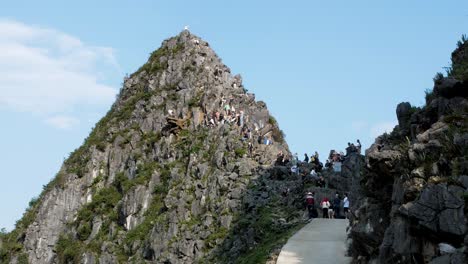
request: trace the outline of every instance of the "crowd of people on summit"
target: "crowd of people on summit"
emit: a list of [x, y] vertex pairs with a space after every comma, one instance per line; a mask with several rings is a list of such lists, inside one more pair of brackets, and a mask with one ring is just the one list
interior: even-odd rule
[[[254, 128], [249, 127], [249, 118], [242, 109], [238, 109], [236, 105], [236, 100], [231, 96], [227, 97], [222, 94], [219, 103], [219, 108], [209, 112], [208, 113], [206, 105], [201, 107], [203, 112], [198, 122], [202, 121], [205, 127], [209, 127], [213, 128], [227, 124], [231, 126], [235, 126], [239, 128], [240, 136], [240, 140], [248, 144], [248, 153], [253, 157], [254, 137], [258, 144], [271, 145], [273, 141], [268, 135], [272, 131], [261, 131], [264, 127], [263, 125], [253, 121]], [[277, 155], [275, 163], [276, 166], [289, 166], [292, 174], [298, 175], [302, 175], [304, 180], [307, 178], [315, 180], [315, 186], [321, 188], [327, 188], [327, 183], [324, 177], [321, 173], [323, 169], [332, 170], [336, 172], [341, 172], [341, 164], [350, 153], [354, 152], [361, 153], [361, 143], [357, 139], [357, 144], [349, 143], [346, 149], [346, 155], [342, 152], [332, 150], [327, 159], [325, 165], [320, 161], [318, 152], [316, 151], [312, 154], [304, 153], [304, 160], [300, 161], [297, 153], [290, 155], [280, 151]], [[322, 211], [322, 218], [338, 218], [342, 217], [341, 210], [343, 207], [343, 217], [348, 219], [349, 201], [347, 193], [342, 200], [337, 192], [332, 202], [325, 196], [319, 204]], [[318, 216], [313, 192], [308, 192], [305, 200], [309, 218], [310, 219]], [[175, 123], [175, 128], [179, 127], [179, 129], [169, 130], [170, 133], [177, 134], [179, 130], [184, 128], [185, 119], [176, 118], [173, 110], [168, 110], [169, 116], [166, 118], [169, 124]], [[303, 170], [304, 166], [308, 169]]]
[[[338, 193], [336, 193], [332, 201], [328, 197], [324, 196], [318, 204], [318, 206], [322, 213], [322, 218], [340, 218], [349, 219], [350, 210], [349, 212], [350, 205], [350, 201], [347, 193], [345, 193], [343, 197]], [[356, 145], [349, 142], [346, 151], [346, 156], [344, 153], [333, 150], [330, 153], [325, 165], [326, 169], [336, 172], [341, 172], [341, 166], [343, 161], [352, 153], [356, 153], [360, 154], [362, 145], [358, 138]], [[315, 199], [315, 193], [310, 191], [306, 194], [305, 203], [308, 213], [309, 220], [319, 217]], [[326, 182], [323, 176], [318, 173], [313, 169], [310, 174], [316, 177], [316, 187], [322, 188], [326, 187]], [[308, 160], [307, 154], [305, 154], [305, 161]]]
[[320, 181], [318, 185], [321, 185], [323, 180], [319, 174], [323, 169], [323, 168], [337, 172], [341, 172], [341, 165], [345, 158], [351, 153], [360, 153], [361, 149], [361, 144], [358, 138], [356, 146], [352, 143], [348, 143], [348, 148], [346, 148], [346, 156], [342, 151], [340, 152], [333, 150], [331, 150], [329, 155], [326, 161], [325, 165], [320, 161], [318, 152], [316, 150], [313, 154], [309, 155], [305, 152], [303, 161], [300, 161], [297, 153], [290, 155], [286, 155], [282, 150], [278, 153], [274, 164], [277, 166], [290, 166], [291, 172], [296, 174], [300, 174], [304, 176], [305, 171], [301, 171], [301, 168], [306, 167], [310, 170], [310, 176], [318, 181]]
[[235, 100], [231, 97], [226, 98], [223, 94], [220, 101], [219, 109], [214, 111], [210, 114], [211, 113], [205, 113], [205, 125], [208, 127], [215, 127], [219, 125], [227, 124], [236, 126], [240, 128], [240, 132], [241, 140], [248, 143], [249, 151], [252, 155], [253, 145], [253, 140], [256, 140], [258, 144], [270, 145], [274, 143], [268, 132], [264, 135], [260, 135], [259, 132], [263, 126], [260, 124], [253, 123], [254, 127], [249, 127], [248, 123], [249, 121], [249, 116], [246, 115], [244, 111], [240, 109], [236, 109]]
[[[235, 101], [233, 97], [226, 97], [223, 94], [219, 103], [219, 108], [209, 113], [205, 107], [202, 107], [203, 115], [203, 126], [213, 128], [226, 124], [233, 126], [238, 127], [240, 132], [240, 137], [242, 141], [247, 143], [248, 155], [253, 156], [254, 144], [255, 140], [259, 144], [272, 145], [273, 141], [271, 136], [271, 132], [267, 131], [267, 133], [263, 134], [259, 131], [264, 127], [262, 122], [259, 123], [252, 120], [252, 126], [254, 127], [249, 126], [249, 116], [241, 109], [237, 109]], [[171, 118], [175, 119], [175, 114], [173, 110], [168, 110], [168, 118]]]
[[220, 124], [233, 124], [243, 128], [245, 119], [244, 112], [243, 110], [237, 110], [234, 105], [234, 101], [233, 98], [226, 98], [222, 95], [220, 103], [220, 110], [213, 111], [211, 114], [206, 114], [205, 125], [210, 127], [214, 127]]
[[[304, 180], [311, 179], [315, 182], [315, 186], [319, 188], [327, 188], [327, 182], [322, 174], [323, 169], [337, 172], [341, 172], [341, 164], [349, 154], [354, 152], [361, 153], [361, 143], [357, 139], [357, 144], [349, 143], [346, 149], [346, 155], [342, 152], [332, 150], [328, 156], [325, 165], [321, 162], [317, 151], [309, 155], [306, 152], [302, 161], [300, 161], [297, 153], [290, 155], [280, 151], [277, 155], [275, 163], [276, 166], [285, 166], [289, 167], [292, 174], [298, 175], [302, 175]], [[235, 99], [222, 96], [219, 105], [219, 109], [208, 113], [204, 110], [204, 125], [207, 127], [215, 127], [221, 125], [227, 124], [239, 127], [241, 141], [248, 143], [248, 150], [251, 157], [253, 153], [254, 138], [256, 138], [258, 144], [263, 144], [268, 145], [272, 144], [271, 138], [266, 135], [262, 135], [258, 131], [262, 128], [256, 124], [254, 130], [248, 126], [249, 118], [242, 109], [236, 109]], [[337, 192], [332, 202], [327, 197], [323, 197], [319, 204], [319, 208], [322, 209], [322, 218], [348, 218], [349, 206], [349, 199], [346, 193], [342, 199]], [[318, 217], [318, 213], [315, 202], [314, 192], [308, 192], [305, 201], [308, 212], [309, 219]], [[169, 110], [169, 116], [173, 118], [174, 112]]]
[[[303, 181], [313, 182], [317, 188], [327, 188], [327, 181], [324, 176], [325, 175], [323, 170], [327, 170], [331, 172], [341, 172], [342, 162], [352, 153], [361, 153], [361, 144], [359, 138], [356, 144], [348, 143], [348, 147], [346, 149], [346, 154], [340, 151], [331, 150], [324, 167], [319, 158], [319, 154], [315, 151], [313, 155], [304, 154], [304, 159], [300, 161], [297, 153], [289, 155], [281, 151], [277, 154], [275, 165], [278, 166], [287, 166], [290, 170], [292, 175], [302, 175]], [[350, 201], [347, 193], [341, 195], [337, 192], [332, 200], [325, 196], [321, 200], [316, 202], [314, 192], [307, 192], [305, 199], [305, 202], [308, 213], [308, 218], [310, 219], [319, 217], [319, 211], [321, 211], [321, 217], [326, 218], [341, 218], [348, 219], [349, 215]]]

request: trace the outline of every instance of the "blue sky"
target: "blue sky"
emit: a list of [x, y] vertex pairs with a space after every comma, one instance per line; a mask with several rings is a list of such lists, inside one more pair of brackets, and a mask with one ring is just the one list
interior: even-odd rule
[[291, 151], [301, 154], [318, 150], [323, 158], [330, 149], [344, 149], [347, 142], [359, 138], [367, 148], [376, 136], [396, 124], [395, 107], [399, 102], [408, 101], [416, 105], [423, 105], [425, 90], [432, 87], [432, 77], [450, 63], [450, 54], [461, 35], [468, 33], [468, 1], [333, 1], [228, 1], [79, 1], [72, 3], [61, 1], [18, 1], [3, 2], [0, 11], [0, 117], [2, 124], [0, 131], [0, 165], [2, 169], [0, 191], [0, 227], [11, 229], [26, 207], [29, 200], [40, 193], [42, 187], [53, 177], [68, 154], [81, 144], [94, 124], [108, 110], [126, 73], [131, 73], [145, 62], [150, 52], [158, 48], [163, 40], [180, 32], [185, 25], [208, 42], [235, 74], [240, 73], [247, 89], [256, 94], [258, 99], [264, 100], [286, 134]]

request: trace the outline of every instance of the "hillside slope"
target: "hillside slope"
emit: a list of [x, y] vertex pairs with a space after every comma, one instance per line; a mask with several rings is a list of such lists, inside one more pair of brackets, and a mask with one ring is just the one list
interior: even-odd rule
[[[30, 207], [11, 233], [0, 236], [0, 263], [7, 263], [156, 263], [233, 262], [242, 261], [251, 262], [251, 258], [266, 259], [277, 242], [299, 223], [293, 208], [299, 199], [280, 199], [282, 191], [288, 188], [301, 188], [300, 179], [290, 176], [285, 169], [270, 167], [279, 151], [289, 152], [280, 129], [264, 103], [255, 101], [255, 96], [244, 89], [240, 75], [233, 76], [206, 42], [186, 30], [177, 36], [164, 41], [161, 48], [152, 53], [147, 63], [126, 79], [116, 101], [105, 117], [99, 121], [83, 145], [70, 155], [53, 181], [48, 184], [39, 198], [31, 203]], [[260, 144], [267, 137], [273, 144]], [[255, 250], [261, 254], [248, 255]]]

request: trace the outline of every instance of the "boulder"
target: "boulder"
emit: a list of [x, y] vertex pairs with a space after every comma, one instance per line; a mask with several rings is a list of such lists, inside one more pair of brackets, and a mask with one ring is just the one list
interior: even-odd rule
[[374, 147], [375, 143], [371, 148], [366, 151], [366, 159], [367, 167], [373, 170], [378, 171], [382, 177], [386, 177], [390, 176], [398, 171], [399, 165], [403, 156], [401, 152], [394, 150], [378, 150], [376, 146]]
[[464, 215], [464, 200], [462, 200], [461, 195], [464, 189], [458, 186], [448, 185], [445, 183], [440, 183], [442, 184], [429, 185], [422, 191], [420, 197], [414, 202], [408, 203], [399, 208], [399, 212], [417, 221], [419, 225], [437, 234], [445, 234], [458, 243], [463, 240], [466, 230], [466, 223]]
[[403, 135], [408, 135], [410, 131], [410, 122], [412, 111], [412, 107], [410, 103], [408, 102], [403, 102], [399, 104], [398, 105], [396, 109], [396, 113], [398, 121], [398, 127], [399, 127], [402, 134]]
[[437, 96], [446, 97], [444, 98], [463, 97], [468, 97], [468, 82], [466, 81], [461, 81], [451, 77], [446, 77], [448, 78], [444, 78], [435, 84], [434, 89], [434, 94]]
[[466, 188], [464, 189], [468, 189], [468, 176], [464, 175], [462, 177], [461, 175], [458, 179], [458, 181]]
[[422, 143], [426, 143], [430, 141], [431, 140], [439, 138], [444, 135], [444, 134], [449, 128], [449, 127], [446, 123], [442, 122], [437, 122], [432, 125], [430, 129], [421, 134], [417, 135], [417, 140]]
[[411, 228], [410, 222], [408, 220], [401, 217], [397, 217], [393, 219], [390, 225], [385, 232], [384, 238], [379, 250], [379, 259], [380, 263], [385, 263], [388, 259], [395, 258], [395, 255], [400, 257], [409, 256], [412, 254], [418, 254], [421, 250], [421, 244], [417, 236], [412, 235], [410, 230]]
[[454, 254], [450, 254], [441, 256], [434, 259], [430, 262], [428, 263], [431, 264], [463, 264], [467, 263], [468, 260], [463, 253], [456, 253]]
[[456, 248], [449, 244], [445, 243], [439, 243], [438, 245], [440, 254], [444, 255], [448, 254], [452, 254], [456, 252]]
[[461, 149], [468, 149], [468, 133], [456, 133], [455, 135], [454, 133], [453, 144], [455, 145]]

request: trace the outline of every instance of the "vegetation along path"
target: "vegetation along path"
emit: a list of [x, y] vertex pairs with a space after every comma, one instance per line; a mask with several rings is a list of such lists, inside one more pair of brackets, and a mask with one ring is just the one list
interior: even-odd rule
[[288, 240], [287, 244], [283, 247], [276, 264], [311, 264], [334, 263], [339, 264], [346, 263], [350, 263], [351, 258], [345, 256], [346, 246], [345, 247], [346, 233], [346, 227], [348, 223], [348, 220], [340, 219], [323, 219], [319, 218], [314, 220], [296, 233], [295, 235]]

